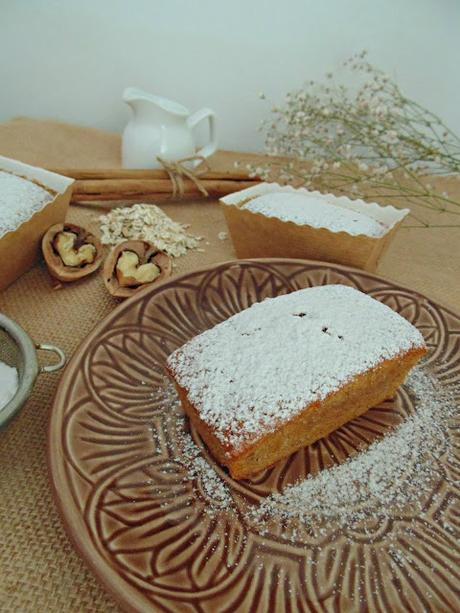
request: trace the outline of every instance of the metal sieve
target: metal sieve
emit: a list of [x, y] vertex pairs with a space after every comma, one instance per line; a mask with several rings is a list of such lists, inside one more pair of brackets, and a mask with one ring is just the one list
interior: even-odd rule
[[[49, 373], [59, 370], [65, 365], [66, 359], [64, 352], [60, 349], [52, 345], [34, 343], [28, 334], [16, 323], [4, 315], [0, 313], [0, 361], [16, 368], [18, 372], [18, 388], [13, 398], [4, 406], [0, 410], [0, 428], [6, 425], [20, 410], [31, 394], [37, 376], [41, 373]], [[40, 366], [38, 361], [37, 350], [52, 352], [58, 356], [58, 360], [54, 365]]]

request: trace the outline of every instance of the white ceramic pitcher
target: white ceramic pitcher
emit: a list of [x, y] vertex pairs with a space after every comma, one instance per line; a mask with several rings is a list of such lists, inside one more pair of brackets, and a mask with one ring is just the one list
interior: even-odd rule
[[[182, 158], [197, 155], [207, 157], [216, 151], [217, 145], [215, 123], [215, 113], [210, 109], [204, 108], [192, 114], [187, 108], [180, 104], [162, 97], [150, 94], [138, 88], [128, 87], [123, 91], [123, 100], [132, 108], [133, 114], [123, 133], [122, 142], [122, 163], [124, 168], [157, 168], [162, 165], [155, 159], [159, 156], [167, 160], [178, 160]], [[204, 119], [209, 120], [209, 143], [197, 151], [193, 134], [193, 128]]]

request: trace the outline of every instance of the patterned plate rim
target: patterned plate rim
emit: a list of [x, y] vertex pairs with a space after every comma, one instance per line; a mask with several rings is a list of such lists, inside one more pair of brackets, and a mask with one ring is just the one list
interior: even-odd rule
[[[62, 494], [62, 483], [68, 486], [63, 468], [63, 454], [62, 447], [54, 435], [59, 408], [59, 398], [73, 372], [79, 363], [80, 357], [93, 340], [107, 324], [111, 320], [130, 308], [145, 296], [150, 294], [153, 296], [166, 286], [173, 286], [182, 280], [208, 272], [238, 265], [257, 263], [275, 266], [292, 265], [296, 264], [315, 267], [322, 266], [337, 271], [344, 271], [390, 285], [392, 289], [402, 290], [441, 308], [455, 317], [460, 318], [460, 314], [437, 300], [433, 300], [421, 292], [395, 282], [383, 276], [348, 266], [323, 261], [282, 258], [254, 258], [252, 259], [235, 259], [209, 265], [177, 276], [152, 287], [147, 287], [120, 304], [96, 325], [88, 335], [78, 346], [66, 367], [56, 390], [48, 421], [47, 463], [53, 498], [67, 535], [75, 549], [99, 581], [125, 611], [137, 613], [141, 611], [154, 611], [153, 606], [141, 593], [114, 570], [94, 547], [90, 545], [90, 540], [80, 537], [86, 527], [81, 515], [74, 503], [69, 507], [66, 503]], [[73, 500], [68, 490], [66, 500]]]

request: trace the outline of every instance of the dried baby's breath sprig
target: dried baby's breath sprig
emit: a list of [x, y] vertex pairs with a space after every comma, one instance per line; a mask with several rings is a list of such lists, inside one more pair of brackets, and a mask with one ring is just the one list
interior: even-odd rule
[[393, 204], [413, 204], [426, 209], [449, 212], [460, 215], [460, 202], [431, 185], [426, 175], [448, 175], [460, 172], [460, 139], [435, 115], [404, 95], [390, 77], [367, 61], [365, 51], [343, 62], [343, 69], [354, 73], [357, 83], [353, 88], [337, 82], [332, 73], [327, 73], [324, 82], [309, 81], [302, 89], [287, 94], [283, 105], [272, 109], [272, 118], [262, 124], [261, 128], [266, 134], [266, 152], [274, 158], [264, 166], [248, 166], [251, 175], [321, 190], [365, 199], [374, 198]]

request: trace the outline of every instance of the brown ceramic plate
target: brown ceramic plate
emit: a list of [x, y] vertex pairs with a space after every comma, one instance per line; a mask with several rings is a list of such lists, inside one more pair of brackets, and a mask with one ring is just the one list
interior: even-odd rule
[[[49, 460], [56, 499], [70, 537], [94, 572], [127, 610], [140, 611], [222, 612], [227, 611], [458, 611], [458, 562], [459, 494], [454, 485], [459, 465], [452, 458], [440, 457], [445, 477], [433, 484], [433, 494], [426, 501], [422, 520], [402, 514], [387, 522], [376, 519], [360, 530], [341, 531], [325, 529], [321, 537], [293, 541], [284, 538], [282, 526], [260, 537], [238, 512], [242, 501], [253, 503], [300, 477], [340, 462], [391, 429], [417, 407], [403, 387], [394, 400], [376, 408], [327, 437], [259, 475], [257, 479], [236, 483], [214, 462], [193, 431], [194, 440], [231, 493], [237, 512], [207, 512], [212, 505], [206, 486], [199, 478], [185, 483], [169, 407], [156, 392], [164, 383], [164, 363], [168, 354], [193, 336], [257, 301], [308, 286], [339, 282], [359, 288], [401, 313], [422, 331], [431, 350], [427, 360], [444, 386], [460, 381], [460, 317], [414, 292], [370, 274], [340, 266], [302, 261], [269, 259], [226, 263], [177, 278], [133, 296], [102, 322], [79, 348], [66, 370], [57, 393], [51, 417], [49, 437]], [[402, 535], [408, 521], [417, 526], [410, 539]], [[400, 554], [395, 562], [389, 543], [397, 540]]]

